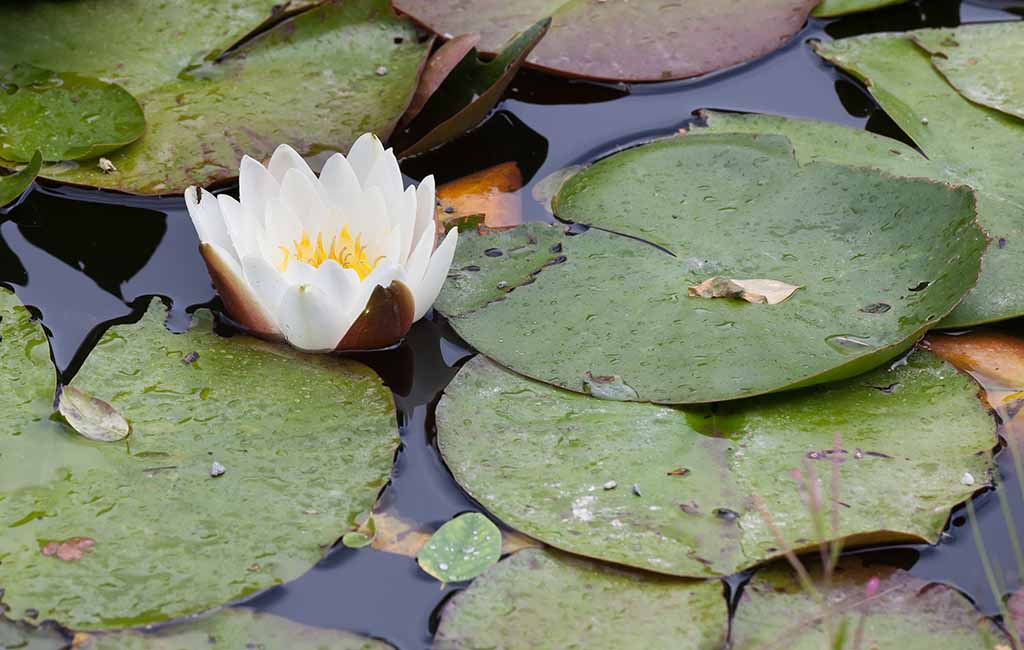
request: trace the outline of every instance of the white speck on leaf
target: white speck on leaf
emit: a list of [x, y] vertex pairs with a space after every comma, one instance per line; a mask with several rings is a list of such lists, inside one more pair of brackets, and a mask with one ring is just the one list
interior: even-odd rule
[[211, 465], [210, 474], [211, 477], [218, 477], [222, 475], [226, 472], [225, 466], [215, 460]]
[[960, 481], [962, 485], [970, 486], [975, 484], [975, 479], [973, 475], [969, 472], [965, 472], [962, 476]]

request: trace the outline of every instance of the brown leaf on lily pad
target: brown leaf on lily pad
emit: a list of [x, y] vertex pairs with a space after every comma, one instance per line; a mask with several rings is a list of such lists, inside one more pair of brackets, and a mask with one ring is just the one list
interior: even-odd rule
[[66, 386], [61, 389], [58, 404], [58, 411], [75, 431], [86, 438], [99, 442], [116, 442], [128, 436], [130, 432], [130, 426], [126, 419], [108, 403], [95, 397], [88, 393], [73, 386]]
[[76, 562], [80, 560], [84, 557], [85, 553], [94, 547], [96, 543], [94, 539], [86, 537], [73, 537], [60, 542], [56, 541], [52, 541], [46, 544], [41, 550], [42, 555], [49, 557], [55, 557], [60, 560], [66, 562]]
[[739, 298], [754, 304], [779, 304], [788, 299], [801, 286], [770, 279], [734, 279], [715, 276], [704, 281], [699, 284], [688, 287], [688, 295], [692, 297], [707, 298]]
[[[416, 523], [404, 520], [393, 512], [376, 512], [371, 519], [374, 524], [364, 523], [358, 532], [372, 537], [372, 548], [385, 552], [415, 558], [421, 549], [432, 536], [432, 532], [422, 530]], [[502, 534], [502, 555], [510, 554], [526, 548], [541, 548], [542, 544], [531, 538], [514, 531], [504, 530]]]
[[477, 172], [437, 187], [437, 201], [436, 218], [442, 230], [453, 223], [463, 229], [467, 221], [478, 218], [480, 223], [491, 228], [508, 228], [522, 223], [522, 200], [517, 192], [523, 185], [522, 175], [515, 162], [505, 162]]

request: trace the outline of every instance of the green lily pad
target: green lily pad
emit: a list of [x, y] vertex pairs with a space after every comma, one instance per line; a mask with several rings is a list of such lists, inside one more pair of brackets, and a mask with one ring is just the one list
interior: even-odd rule
[[[927, 583], [902, 570], [884, 566], [870, 567], [859, 557], [843, 559], [835, 571], [831, 589], [827, 589], [819, 564], [808, 567], [816, 587], [834, 607], [833, 619], [837, 627], [844, 618], [846, 640], [841, 649], [900, 648], [906, 650], [931, 650], [937, 647], [965, 650], [991, 650], [1008, 641], [994, 623], [980, 614], [963, 596], [950, 587]], [[732, 647], [736, 650], [767, 650], [771, 649], [814, 650], [834, 647], [827, 633], [821, 605], [812, 595], [802, 590], [798, 580], [788, 566], [780, 564], [759, 571], [743, 590], [732, 624]], [[855, 645], [856, 629], [863, 623], [860, 646]], [[868, 585], [874, 577], [878, 585]]]
[[[106, 401], [130, 422], [133, 434], [121, 443], [91, 442], [52, 417], [55, 377], [44, 333], [10, 293], [0, 292], [0, 387], [5, 397], [4, 434], [0, 439], [0, 553], [4, 568], [0, 581], [11, 615], [20, 619], [29, 608], [78, 630], [152, 623], [200, 611], [297, 577], [310, 568], [361, 512], [368, 510], [388, 477], [398, 440], [392, 396], [372, 371], [353, 361], [304, 356], [247, 337], [221, 338], [212, 332], [212, 316], [203, 309], [187, 334], [173, 335], [162, 326], [166, 310], [155, 302], [140, 323], [115, 326], [102, 337], [71, 385]], [[221, 476], [212, 470], [215, 462], [227, 469]]]
[[433, 534], [417, 555], [417, 562], [424, 571], [443, 583], [464, 581], [475, 578], [500, 559], [502, 543], [501, 532], [491, 520], [479, 513], [466, 513], [447, 522]]
[[360, 636], [349, 632], [308, 626], [266, 613], [256, 613], [246, 609], [227, 609], [206, 617], [168, 625], [151, 632], [128, 631], [95, 635], [75, 645], [75, 650], [235, 650], [249, 648], [258, 648], [263, 650], [391, 650], [392, 646], [382, 641]]
[[550, 33], [529, 57], [528, 64], [547, 71], [580, 77], [618, 81], [658, 81], [691, 77], [752, 60], [785, 44], [801, 27], [818, 0], [762, 0], [740, 3], [723, 3], [718, 0], [692, 0], [682, 3], [626, 2], [578, 2], [574, 0], [522, 0], [512, 3], [502, 0], [395, 0], [394, 6], [438, 34], [481, 33], [480, 50], [488, 54], [496, 53], [510, 36], [549, 16], [553, 19]]
[[972, 101], [1024, 119], [1024, 76], [1020, 75], [1021, 53], [1024, 49], [1024, 22], [1006, 22], [963, 26], [955, 29], [934, 29], [915, 31], [913, 37], [915, 42], [932, 55], [932, 63], [963, 96]]
[[889, 6], [906, 3], [908, 0], [822, 0], [820, 4], [812, 11], [812, 16], [825, 18], [830, 17], [834, 17], [873, 10]]
[[931, 159], [946, 169], [942, 178], [971, 185], [979, 194], [978, 219], [993, 241], [977, 284], [960, 305], [941, 325], [945, 327], [958, 327], [1007, 319], [1024, 315], [1024, 288], [1019, 281], [1024, 269], [1024, 195], [1017, 171], [1024, 160], [1024, 121], [1005, 113], [970, 102], [958, 93], [932, 65], [930, 56], [913, 42], [917, 32], [863, 36], [817, 44], [818, 54], [865, 82], [868, 89], [886, 112]]
[[67, 182], [143, 194], [179, 193], [190, 185], [208, 185], [236, 177], [241, 156], [246, 153], [258, 159], [267, 159], [279, 143], [289, 143], [305, 156], [328, 150], [347, 150], [356, 137], [369, 130], [386, 139], [411, 98], [429, 43], [419, 41], [415, 27], [393, 15], [387, 0], [358, 0], [322, 3], [268, 29], [224, 53], [226, 35], [239, 39], [266, 22], [276, 3], [260, 0], [227, 3], [211, 0], [181, 4], [131, 0], [118, 5], [118, 20], [110, 20], [109, 6], [101, 0], [69, 0], [64, 2], [0, 3], [0, 66], [23, 62], [64, 72], [71, 71], [116, 81], [143, 103], [148, 130], [141, 140], [109, 156], [117, 171], [108, 173], [89, 165], [44, 170], [44, 175]]
[[413, 128], [420, 124], [431, 124], [430, 130], [410, 146], [403, 148], [401, 156], [412, 156], [437, 147], [471, 129], [483, 121], [498, 102], [527, 57], [548, 31], [551, 19], [544, 19], [516, 36], [490, 61], [482, 61], [474, 48], [459, 62], [423, 107]]
[[728, 613], [721, 583], [717, 581], [696, 581], [675, 579], [616, 568], [556, 553], [530, 549], [518, 552], [490, 569], [445, 605], [433, 647], [438, 650], [473, 650], [481, 648], [500, 648], [504, 650], [562, 650], [568, 648], [613, 648], [620, 650], [719, 650], [725, 643]]
[[[815, 162], [799, 166], [786, 137], [715, 134], [671, 138], [617, 154], [577, 174], [564, 185], [555, 204], [559, 218], [601, 227], [550, 245], [552, 226], [523, 226], [528, 252], [503, 255], [507, 235], [469, 233], [460, 244], [438, 307], [471, 346], [519, 373], [578, 392], [594, 377], [618, 377], [640, 400], [667, 403], [701, 403], [744, 397], [854, 376], [905, 352], [922, 333], [948, 314], [975, 282], [986, 240], [974, 220], [974, 198], [971, 190], [926, 180], [897, 178], [876, 170]], [[783, 303], [771, 305], [687, 297], [687, 288], [713, 277], [769, 279], [803, 287]], [[887, 311], [865, 312], [865, 305], [887, 303]], [[661, 249], [616, 232], [656, 243]]]
[[[761, 497], [790, 547], [813, 548], [821, 541], [791, 473], [809, 462], [821, 481], [829, 511], [834, 434], [841, 431], [840, 480], [840, 529], [833, 536], [853, 545], [891, 541], [936, 541], [952, 508], [984, 483], [992, 467], [990, 451], [996, 441], [994, 420], [977, 398], [977, 388], [970, 379], [927, 352], [918, 351], [892, 370], [881, 368], [858, 378], [788, 393], [694, 409], [593, 399], [520, 377], [479, 356], [467, 363], [449, 386], [437, 409], [438, 446], [453, 476], [468, 493], [504, 523], [540, 541], [569, 552], [667, 574], [697, 577], [726, 576], [782, 554], [782, 549], [751, 498]], [[960, 482], [966, 472], [976, 478], [973, 486]]]
[[41, 153], [36, 152], [29, 163], [20, 170], [12, 174], [6, 175], [0, 175], [0, 208], [16, 200], [29, 188], [41, 169], [42, 163]]
[[78, 74], [53, 72], [31, 65], [20, 64], [0, 71], [0, 152], [0, 159], [18, 162], [29, 162], [38, 150], [46, 161], [72, 160], [94, 158], [123, 147], [141, 137], [146, 127], [143, 109], [130, 93], [118, 85]]

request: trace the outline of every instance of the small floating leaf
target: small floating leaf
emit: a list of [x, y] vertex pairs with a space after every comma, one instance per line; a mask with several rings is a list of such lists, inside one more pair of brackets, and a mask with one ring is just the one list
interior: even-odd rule
[[445, 523], [418, 552], [417, 559], [419, 566], [427, 573], [444, 583], [469, 580], [479, 575], [499, 560], [501, 554], [502, 538], [500, 530], [485, 516], [479, 513], [465, 513]]
[[9, 175], [0, 175], [0, 208], [18, 199], [31, 184], [37, 175], [42, 165], [42, 155], [37, 151], [33, 156], [30, 162], [17, 172]]
[[365, 547], [373, 543], [373, 537], [372, 537], [360, 532], [353, 531], [345, 534], [342, 538], [342, 543], [345, 547], [356, 549]]
[[[53, 72], [27, 64], [17, 64], [5, 70], [0, 68], [0, 150], [0, 161], [28, 162], [38, 150], [46, 161], [73, 160], [96, 157], [130, 144], [142, 136], [146, 125], [143, 111], [137, 100], [121, 86], [78, 74]], [[0, 44], [0, 64], [4, 60]]]
[[569, 648], [598, 648], [624, 650], [717, 650], [724, 647], [729, 617], [720, 582], [672, 579], [645, 572], [630, 571], [553, 552], [526, 549], [492, 567], [444, 606], [434, 645], [436, 649], [463, 650], [498, 648], [505, 650], [565, 650]]
[[708, 279], [697, 285], [688, 287], [688, 293], [691, 297], [710, 298], [739, 298], [753, 304], [779, 304], [789, 298], [800, 286], [775, 280], [763, 279], [749, 279], [745, 280], [726, 278], [716, 276]]
[[58, 410], [72, 428], [82, 436], [98, 442], [112, 442], [121, 440], [128, 436], [130, 429], [129, 424], [121, 414], [108, 403], [74, 386], [63, 386], [60, 392]]

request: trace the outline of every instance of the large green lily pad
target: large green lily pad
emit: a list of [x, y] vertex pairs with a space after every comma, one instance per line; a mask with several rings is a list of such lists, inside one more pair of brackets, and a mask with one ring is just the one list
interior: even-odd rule
[[915, 32], [913, 37], [915, 42], [932, 55], [932, 63], [963, 96], [972, 101], [1024, 119], [1024, 77], [1021, 73], [1022, 55], [1024, 51], [1024, 22], [1006, 22], [963, 26], [955, 29], [929, 29]]
[[751, 60], [783, 46], [801, 27], [818, 0], [760, 0], [753, 2], [702, 0], [679, 3], [635, 2], [580, 2], [573, 0], [472, 0], [394, 0], [395, 7], [439, 34], [481, 33], [480, 50], [495, 54], [510, 37], [549, 15], [553, 19], [551, 30], [527, 61], [529, 65], [560, 74], [617, 81], [657, 81], [695, 76]]
[[[778, 542], [751, 499], [756, 495], [765, 503], [788, 546], [811, 549], [821, 541], [791, 473], [809, 462], [819, 477], [829, 512], [834, 435], [841, 432], [840, 527], [835, 535], [852, 545], [885, 541], [937, 541], [952, 506], [968, 497], [989, 478], [995, 424], [976, 396], [977, 388], [969, 379], [927, 352], [916, 352], [898, 367], [794, 393], [690, 409], [600, 400], [558, 389], [512, 374], [480, 355], [467, 363], [451, 383], [437, 409], [438, 445], [457, 482], [474, 498], [506, 524], [545, 543], [570, 552], [668, 574], [699, 577], [728, 575], [782, 554]], [[965, 472], [974, 478], [969, 486], [963, 482]]]
[[[0, 391], [5, 396], [0, 451], [0, 549], [2, 598], [16, 618], [31, 609], [76, 629], [91, 629], [151, 623], [206, 609], [297, 577], [310, 568], [361, 512], [369, 509], [388, 477], [398, 440], [392, 396], [372, 371], [355, 362], [297, 355], [247, 337], [221, 338], [212, 332], [210, 313], [200, 310], [189, 333], [174, 336], [163, 327], [165, 309], [155, 302], [141, 322], [109, 329], [71, 384], [109, 403], [129, 421], [132, 434], [121, 443], [94, 443], [52, 417], [55, 377], [44, 332], [8, 292], [0, 295]], [[211, 476], [215, 460], [227, 470], [222, 476]]]
[[137, 140], [145, 131], [145, 120], [142, 109], [134, 97], [120, 86], [78, 74], [52, 72], [32, 65], [19, 64], [0, 72], [0, 151], [0, 159], [27, 163], [38, 150], [47, 161], [71, 160], [97, 157]]
[[[808, 566], [814, 585], [834, 607], [832, 618], [836, 627], [845, 618], [845, 641], [841, 649], [899, 648], [905, 650], [932, 650], [937, 647], [961, 650], [992, 650], [1007, 642], [1006, 637], [991, 620], [984, 617], [959, 593], [947, 586], [927, 583], [902, 570], [882, 565], [871, 567], [859, 557], [850, 557], [841, 562], [834, 573], [831, 590], [827, 588], [819, 565]], [[788, 565], [779, 564], [759, 571], [743, 590], [732, 624], [732, 649], [737, 650], [818, 650], [835, 647], [828, 634], [821, 604], [805, 591]], [[863, 623], [860, 645], [856, 645], [856, 630]], [[878, 586], [868, 586], [873, 577]]]
[[973, 103], [959, 94], [932, 65], [930, 55], [912, 42], [917, 32], [863, 36], [818, 44], [816, 49], [820, 55], [862, 80], [880, 105], [931, 159], [941, 163], [945, 170], [944, 178], [970, 184], [979, 194], [979, 221], [994, 242], [987, 253], [984, 266], [976, 287], [942, 325], [946, 327], [958, 327], [1006, 319], [1024, 315], [1024, 288], [1018, 280], [1024, 273], [1024, 195], [1017, 171], [1024, 162], [1024, 121], [1008, 114]]
[[153, 632], [140, 632], [130, 631], [98, 635], [76, 645], [76, 650], [237, 650], [257, 647], [262, 650], [387, 650], [393, 647], [387, 643], [339, 630], [311, 627], [276, 616], [244, 609], [227, 609], [210, 616], [162, 627]]
[[[616, 377], [632, 389], [632, 399], [669, 403], [701, 403], [738, 398], [839, 379], [864, 372], [902, 353], [926, 330], [945, 316], [974, 284], [986, 241], [974, 220], [973, 192], [928, 180], [897, 178], [876, 170], [815, 162], [799, 166], [786, 137], [715, 134], [673, 138], [627, 151], [597, 163], [565, 183], [556, 200], [557, 216], [647, 240], [667, 249], [596, 229], [553, 243], [549, 225], [525, 225], [523, 235], [471, 234], [461, 242], [438, 306], [463, 338], [482, 352], [518, 372], [571, 390], [586, 391], [592, 377]], [[687, 297], [687, 288], [714, 276], [742, 279], [767, 278], [803, 287], [782, 304], [758, 305], [736, 300]], [[503, 254], [511, 237], [527, 241]]]
[[273, 14], [275, 3], [265, 0], [207, 0], [185, 3], [155, 3], [139, 0], [118, 3], [118, 20], [110, 20], [109, 5], [101, 0], [71, 0], [60, 2], [0, 4], [0, 66], [26, 62], [62, 72], [77, 72], [115, 81], [137, 97], [146, 111], [147, 133], [140, 141], [109, 156], [118, 171], [107, 174], [94, 165], [45, 169], [43, 175], [63, 181], [144, 194], [176, 193], [191, 185], [207, 185], [235, 177], [242, 154], [267, 159], [278, 144], [289, 143], [305, 156], [331, 149], [346, 150], [358, 135], [371, 130], [386, 139], [409, 102], [430, 44], [420, 42], [413, 25], [394, 16], [386, 0], [359, 0], [323, 3], [254, 37], [223, 55], [224, 48], [262, 24]]
[[719, 650], [725, 642], [728, 613], [720, 582], [680, 580], [624, 570], [556, 553], [526, 549], [499, 563], [445, 605], [433, 646], [435, 650], [473, 650], [481, 648], [500, 648], [504, 650], [559, 650], [584, 647], [599, 650]]

